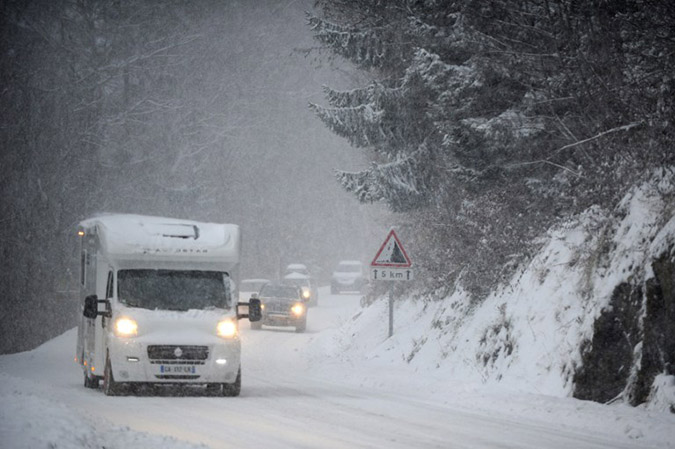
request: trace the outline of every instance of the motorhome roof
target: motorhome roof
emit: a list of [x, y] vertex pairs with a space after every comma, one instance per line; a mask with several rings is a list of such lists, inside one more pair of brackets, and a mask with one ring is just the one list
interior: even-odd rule
[[86, 234], [95, 230], [98, 237], [101, 250], [116, 260], [160, 260], [193, 261], [199, 263], [223, 263], [231, 264], [239, 262], [240, 231], [238, 225], [196, 222], [189, 220], [150, 216], [123, 214], [110, 214], [97, 216], [81, 222], [80, 227]]

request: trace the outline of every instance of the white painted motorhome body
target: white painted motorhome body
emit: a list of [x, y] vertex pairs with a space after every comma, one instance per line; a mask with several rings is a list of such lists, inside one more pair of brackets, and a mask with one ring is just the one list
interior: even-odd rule
[[[221, 391], [226, 395], [238, 394], [241, 379], [240, 360], [241, 345], [236, 320], [247, 315], [238, 315], [236, 287], [240, 255], [241, 237], [238, 225], [207, 223], [171, 218], [121, 214], [99, 215], [81, 222], [78, 229], [81, 240], [81, 309], [76, 356], [84, 371], [86, 387], [94, 388], [103, 379], [105, 394], [115, 394], [124, 387], [148, 383], [183, 383], [206, 384], [212, 391]], [[190, 287], [176, 292], [175, 285]]]

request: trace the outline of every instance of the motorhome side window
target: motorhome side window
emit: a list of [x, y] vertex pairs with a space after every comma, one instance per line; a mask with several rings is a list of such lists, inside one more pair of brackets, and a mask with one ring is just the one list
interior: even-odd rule
[[127, 306], [155, 310], [171, 310], [184, 311], [194, 309], [229, 308], [231, 304], [231, 297], [228, 274], [223, 272], [191, 270], [164, 270], [142, 269], [118, 270], [117, 277], [118, 300]]
[[81, 272], [80, 270], [81, 278], [81, 285], [83, 286], [85, 285], [86, 277], [86, 262], [87, 254], [86, 250], [82, 250], [81, 255]]
[[113, 271], [109, 271], [108, 276], [106, 287], [106, 299], [111, 298], [112, 298], [113, 294]]

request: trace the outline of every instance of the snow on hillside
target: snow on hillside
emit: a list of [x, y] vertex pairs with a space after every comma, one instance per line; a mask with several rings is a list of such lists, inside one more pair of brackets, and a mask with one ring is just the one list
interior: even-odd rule
[[[367, 363], [399, 369], [455, 383], [562, 397], [572, 396], [574, 369], [580, 365], [582, 342], [592, 339], [595, 320], [609, 304], [614, 287], [636, 275], [635, 267], [643, 267], [645, 278], [650, 276], [650, 262], [675, 241], [675, 221], [672, 201], [673, 185], [667, 176], [655, 175], [650, 181], [630, 192], [612, 213], [593, 207], [566, 224], [552, 229], [542, 243], [541, 251], [506, 284], [479, 304], [472, 304], [465, 292], [458, 290], [442, 301], [398, 300], [395, 309], [395, 330], [392, 339], [384, 339], [382, 329], [387, 326], [387, 301], [377, 301], [346, 322], [324, 347], [329, 351], [333, 348], [335, 357], [353, 364]], [[654, 380], [653, 393], [647, 407], [665, 411], [675, 404], [675, 376], [660, 375]]]

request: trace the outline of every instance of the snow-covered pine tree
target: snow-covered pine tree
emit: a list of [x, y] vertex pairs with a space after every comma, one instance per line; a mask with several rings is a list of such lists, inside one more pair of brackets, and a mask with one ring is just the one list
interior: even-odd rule
[[335, 53], [368, 71], [374, 80], [369, 87], [348, 92], [327, 91], [328, 107], [312, 106], [324, 123], [357, 147], [372, 149], [375, 157], [370, 168], [360, 173], [337, 172], [339, 181], [362, 201], [385, 201], [393, 210], [406, 213], [408, 223], [416, 228], [420, 254], [428, 254], [428, 261], [419, 260], [436, 284], [447, 283], [459, 275], [479, 292], [492, 284], [521, 256], [527, 254], [533, 238], [554, 222], [594, 204], [610, 205], [651, 166], [673, 163], [674, 153], [667, 142], [672, 133], [673, 89], [673, 33], [674, 7], [666, 2], [627, 1], [622, 3], [527, 0], [500, 0], [485, 2], [343, 0], [318, 2], [323, 15], [309, 19], [317, 39]]

